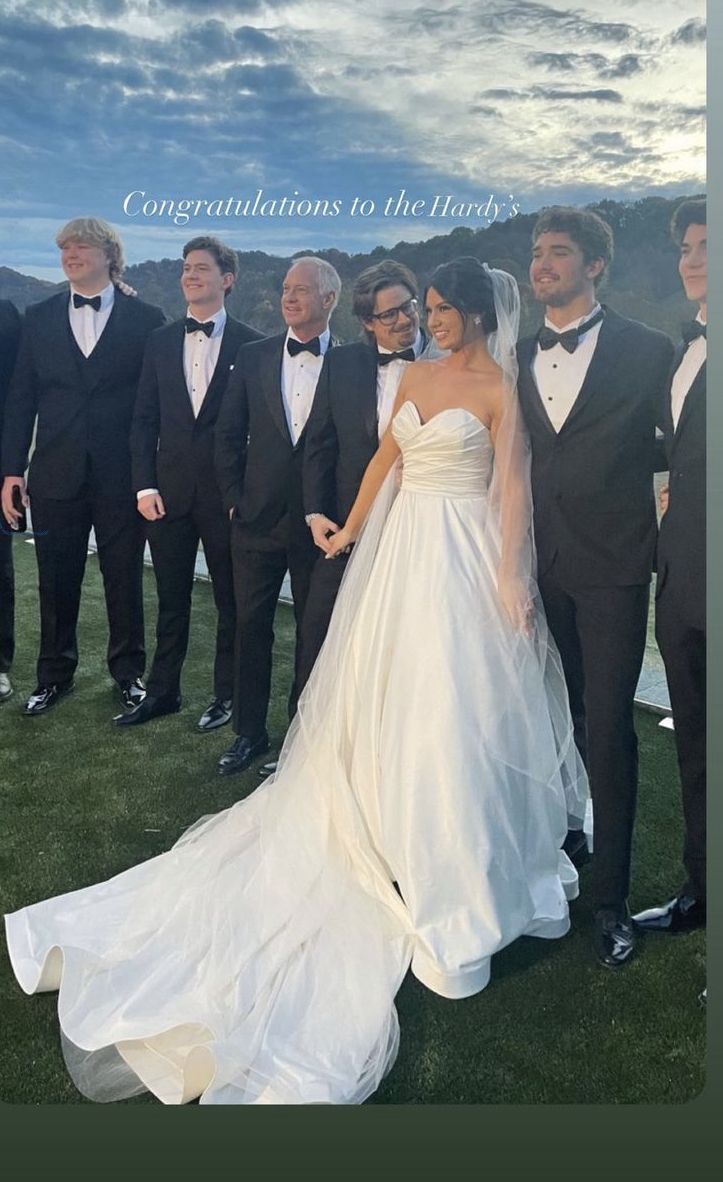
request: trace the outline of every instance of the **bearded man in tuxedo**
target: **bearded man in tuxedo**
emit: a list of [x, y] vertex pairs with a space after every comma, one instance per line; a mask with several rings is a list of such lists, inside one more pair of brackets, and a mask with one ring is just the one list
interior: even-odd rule
[[158, 591], [156, 646], [145, 698], [131, 713], [118, 715], [114, 721], [121, 727], [135, 726], [180, 710], [180, 679], [189, 639], [192, 593], [199, 539], [202, 543], [218, 612], [212, 700], [197, 725], [205, 733], [230, 722], [233, 681], [235, 610], [230, 544], [230, 522], [222, 504], [213, 462], [214, 430], [221, 402], [240, 347], [262, 335], [226, 313], [225, 301], [235, 282], [239, 264], [236, 252], [211, 235], [192, 239], [183, 248], [182, 290], [188, 305], [186, 317], [155, 331], [147, 343], [131, 430], [132, 477], [139, 511], [145, 521]]
[[[594, 838], [592, 877], [595, 952], [600, 963], [613, 969], [625, 965], [634, 952], [634, 936], [627, 902], [638, 767], [633, 705], [645, 647], [651, 573], [657, 533], [653, 479], [656, 463], [656, 428], [662, 390], [672, 358], [672, 342], [665, 336], [598, 303], [596, 289], [613, 257], [613, 235], [607, 223], [590, 211], [553, 207], [542, 213], [534, 228], [530, 277], [533, 293], [545, 310], [545, 327], [519, 345], [519, 396], [532, 447], [532, 486], [539, 586], [551, 632], [561, 654], [577, 745], [588, 771], [593, 804]], [[580, 818], [575, 819], [564, 847], [578, 865], [588, 855]]]
[[[141, 679], [145, 663], [142, 588], [144, 535], [131, 484], [130, 425], [147, 337], [166, 320], [161, 310], [129, 294], [119, 286], [124, 263], [122, 243], [114, 228], [98, 218], [78, 218], [66, 224], [55, 237], [70, 288], [26, 310], [18, 358], [7, 401], [2, 446], [2, 508], [7, 523], [17, 522], [18, 512], [12, 503], [16, 488], [26, 505], [30, 497], [39, 578], [41, 635], [36, 688], [25, 704], [26, 715], [42, 715], [73, 689], [78, 656], [76, 630], [90, 529], [94, 528], [110, 630], [106, 661], [126, 709], [134, 708], [146, 693]], [[36, 422], [37, 434], [26, 487], [24, 474]]]
[[296, 623], [295, 675], [289, 698], [289, 717], [295, 714], [299, 680], [300, 631], [317, 550], [303, 516], [302, 467], [307, 422], [325, 354], [333, 344], [328, 324], [342, 286], [338, 275], [329, 263], [311, 256], [296, 259], [284, 279], [280, 308], [287, 327], [284, 332], [241, 348], [220, 412], [216, 430], [216, 469], [225, 507], [231, 516], [231, 542], [237, 615], [237, 646], [235, 668], [233, 727], [238, 737], [217, 765], [221, 776], [240, 772], [269, 747], [266, 723], [271, 681], [274, 613], [284, 576], [289, 571]]
[[657, 555], [656, 605], [656, 637], [665, 665], [672, 710], [681, 783], [685, 828], [683, 859], [687, 878], [678, 893], [668, 902], [635, 915], [634, 922], [640, 930], [674, 933], [706, 926], [706, 438], [707, 276], [707, 212], [705, 199], [686, 201], [673, 213], [672, 236], [680, 251], [679, 270], [687, 298], [698, 306], [696, 318], [683, 326], [683, 339], [677, 350], [666, 391], [662, 420], [669, 466], [669, 484], [665, 494], [666, 508], [661, 521]]
[[[12, 547], [12, 532], [4, 519], [0, 524], [0, 703], [12, 697], [13, 690], [8, 674], [12, 664], [15, 648], [14, 625], [14, 573]], [[21, 328], [20, 314], [10, 301], [0, 300], [0, 446], [1, 450], [3, 412], [9, 384], [16, 358]]]

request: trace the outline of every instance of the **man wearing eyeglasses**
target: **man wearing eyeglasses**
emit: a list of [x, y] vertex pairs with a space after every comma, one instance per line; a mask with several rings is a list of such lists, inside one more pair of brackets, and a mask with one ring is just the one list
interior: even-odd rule
[[[345, 520], [356, 497], [365, 470], [388, 427], [401, 378], [408, 364], [419, 356], [427, 342], [420, 329], [417, 280], [410, 270], [399, 262], [388, 259], [361, 272], [352, 292], [352, 307], [363, 328], [364, 340], [336, 348], [325, 358], [307, 428], [303, 470], [303, 488], [306, 519], [322, 560], [329, 538]], [[299, 690], [305, 685], [324, 640], [347, 559], [343, 554], [334, 562], [316, 560], [302, 625], [299, 671]]]

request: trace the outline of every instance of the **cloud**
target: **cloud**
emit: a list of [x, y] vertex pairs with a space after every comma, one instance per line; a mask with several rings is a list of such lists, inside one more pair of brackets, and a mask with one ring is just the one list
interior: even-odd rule
[[630, 77], [644, 70], [646, 63], [640, 54], [626, 54], [616, 60], [612, 60], [599, 53], [555, 52], [533, 52], [526, 55], [526, 60], [530, 65], [545, 68], [551, 73], [560, 72], [564, 73], [575, 72], [588, 67], [601, 79], [609, 79]]
[[706, 42], [707, 30], [705, 21], [699, 18], [692, 18], [687, 21], [676, 30], [671, 36], [671, 42], [675, 44], [682, 44], [693, 45]]
[[491, 88], [481, 92], [480, 98], [511, 100], [520, 100], [541, 99], [547, 101], [588, 101], [620, 103], [624, 100], [622, 94], [616, 90], [610, 89], [575, 89], [560, 87], [551, 87], [534, 84], [531, 88], [515, 90], [510, 88]]

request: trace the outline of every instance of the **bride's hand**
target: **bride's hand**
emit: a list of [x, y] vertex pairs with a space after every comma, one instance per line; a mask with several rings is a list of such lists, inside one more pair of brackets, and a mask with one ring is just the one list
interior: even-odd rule
[[328, 539], [328, 547], [325, 555], [325, 559], [334, 558], [341, 553], [347, 553], [355, 540], [350, 531], [344, 527]]
[[534, 620], [534, 605], [527, 582], [517, 576], [509, 575], [500, 575], [498, 582], [498, 594], [506, 614], [515, 629], [528, 637], [533, 634]]

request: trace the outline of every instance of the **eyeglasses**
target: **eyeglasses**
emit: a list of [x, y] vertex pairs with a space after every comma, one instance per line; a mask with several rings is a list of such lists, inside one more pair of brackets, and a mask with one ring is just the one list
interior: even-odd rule
[[418, 306], [418, 299], [412, 298], [400, 305], [369, 316], [368, 320], [377, 320], [386, 325], [390, 325], [396, 323], [401, 312], [407, 317], [410, 318], [417, 312]]

